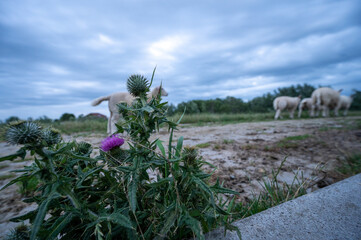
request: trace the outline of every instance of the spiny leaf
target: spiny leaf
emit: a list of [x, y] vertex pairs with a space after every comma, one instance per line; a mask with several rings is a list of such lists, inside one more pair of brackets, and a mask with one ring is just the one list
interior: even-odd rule
[[166, 155], [164, 147], [162, 144], [162, 141], [158, 139], [156, 142], [156, 144], [160, 150], [163, 156], [165, 157]]
[[100, 222], [106, 220], [106, 221], [110, 221], [114, 223], [118, 224], [126, 228], [133, 229], [134, 229], [130, 220], [129, 217], [126, 216], [120, 213], [122, 212], [118, 211], [108, 215], [99, 217], [97, 221]]
[[157, 65], [156, 67], [155, 65], [155, 67], [152, 74], [151, 80], [149, 86], [149, 88], [152, 84], [154, 77]]
[[177, 211], [171, 211], [167, 216], [163, 226], [159, 234], [161, 234], [154, 239], [163, 239], [167, 234], [171, 228], [175, 223], [177, 218]]
[[0, 158], [0, 162], [7, 160], [11, 160], [11, 161], [17, 158], [18, 157], [22, 157], [20, 158], [25, 159], [26, 154], [26, 150], [24, 148], [20, 148], [16, 153], [11, 155], [5, 156]]
[[69, 213], [64, 214], [63, 216], [59, 217], [51, 227], [49, 230], [50, 233], [49, 234], [47, 237], [47, 239], [56, 239], [59, 233], [70, 223], [74, 216], [73, 214], [68, 212]]
[[178, 138], [176, 149], [176, 155], [174, 156], [179, 157], [182, 150], [183, 143], [183, 139], [184, 139], [182, 135], [180, 138]]
[[38, 211], [38, 209], [31, 211], [23, 215], [16, 217], [10, 219], [11, 222], [22, 222], [26, 220], [30, 219], [30, 223], [35, 218]]
[[225, 237], [226, 233], [227, 230], [236, 231], [236, 233], [239, 239], [242, 240], [241, 232], [240, 232], [239, 228], [228, 223], [225, 223], [225, 226], [224, 231], [225, 229], [224, 234]]
[[176, 123], [177, 124], [179, 124], [181, 121], [186, 111], [186, 107], [185, 106], [184, 111], [183, 113], [179, 119]]
[[38, 212], [35, 219], [33, 224], [32, 227], [30, 238], [30, 240], [35, 240], [38, 232], [45, 217], [47, 210], [49, 204], [51, 200], [52, 200], [58, 195], [55, 191], [55, 189], [53, 189], [52, 193], [41, 203], [38, 209]]
[[0, 191], [1, 191], [8, 187], [9, 186], [15, 184], [13, 183], [21, 182], [23, 180], [28, 180], [29, 176], [30, 175], [22, 175], [12, 180], [0, 189]]
[[[97, 172], [103, 168], [103, 166], [100, 166], [98, 167], [88, 171], [85, 173], [81, 173], [82, 177], [81, 175], [81, 179], [79, 182], [78, 180], [77, 187], [80, 187], [84, 180], [88, 177], [92, 175]], [[79, 167], [78, 169], [80, 169]], [[79, 173], [78, 175], [80, 175]]]
[[185, 222], [190, 229], [191, 229], [193, 233], [195, 233], [198, 239], [205, 239], [205, 238], [202, 231], [201, 224], [198, 220], [192, 217], [188, 214], [185, 217]]
[[158, 187], [162, 185], [167, 183], [171, 183], [173, 182], [173, 178], [171, 177], [166, 177], [168, 178], [163, 178], [160, 180], [156, 182], [149, 184], [150, 187]]
[[132, 180], [130, 181], [128, 191], [129, 191], [128, 195], [130, 203], [130, 207], [133, 212], [135, 212], [137, 207], [137, 199], [136, 195], [137, 191], [138, 178], [138, 174], [136, 173], [134, 173], [132, 177]]

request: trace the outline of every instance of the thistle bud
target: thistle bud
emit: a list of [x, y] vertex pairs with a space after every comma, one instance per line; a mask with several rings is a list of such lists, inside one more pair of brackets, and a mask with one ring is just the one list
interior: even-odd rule
[[43, 131], [43, 135], [42, 137], [43, 139], [47, 144], [49, 146], [56, 144], [60, 142], [62, 138], [61, 137], [60, 131], [54, 128], [48, 128]]
[[185, 164], [188, 165], [192, 166], [196, 164], [197, 163], [198, 153], [197, 149], [194, 147], [184, 147], [183, 151], [182, 152], [182, 158]]
[[140, 75], [132, 75], [128, 78], [127, 83], [127, 89], [133, 96], [138, 97], [142, 95], [146, 95], [146, 94], [149, 90], [149, 85], [148, 81], [144, 76]]
[[31, 122], [19, 121], [15, 121], [17, 122], [10, 123], [7, 131], [5, 137], [8, 142], [12, 144], [28, 144], [35, 143], [41, 139], [42, 137], [42, 133], [41, 128], [37, 123]]
[[92, 145], [86, 142], [80, 142], [76, 144], [75, 149], [75, 153], [83, 156], [90, 156], [90, 155], [93, 150], [92, 146], [90, 146]]

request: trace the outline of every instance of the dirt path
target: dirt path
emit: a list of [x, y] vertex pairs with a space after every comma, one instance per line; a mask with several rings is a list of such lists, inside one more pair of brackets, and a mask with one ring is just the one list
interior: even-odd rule
[[[302, 170], [304, 177], [312, 178], [317, 181], [313, 188], [323, 187], [341, 179], [343, 177], [333, 171], [344, 160], [346, 155], [361, 152], [361, 117], [351, 117], [341, 118], [289, 120], [251, 123], [246, 123], [198, 127], [182, 126], [174, 135], [175, 142], [180, 136], [184, 136], [184, 145], [193, 146], [198, 144], [200, 153], [204, 160], [208, 161], [217, 167], [214, 178], [218, 177], [225, 182], [225, 186], [241, 193], [239, 200], [244, 200], [261, 190], [259, 183], [263, 176], [270, 176], [273, 170], [278, 169], [282, 161], [287, 158], [282, 168], [278, 180], [288, 183], [293, 180], [295, 172]], [[13, 222], [9, 224], [8, 219], [27, 211], [35, 206], [27, 206], [20, 201], [21, 197], [14, 186], [0, 193], [0, 233], [13, 226]], [[63, 136], [65, 141], [75, 140], [89, 142], [97, 149], [106, 134], [78, 134], [70, 136]], [[29, 162], [12, 163], [7, 161], [0, 164], [7, 167], [0, 168], [0, 176], [11, 170], [20, 168]], [[0, 147], [0, 156], [8, 155], [16, 151], [17, 147], [1, 142]], [[168, 143], [169, 132], [162, 130], [151, 138], [159, 138]], [[10, 179], [0, 180], [0, 186], [5, 185]]]

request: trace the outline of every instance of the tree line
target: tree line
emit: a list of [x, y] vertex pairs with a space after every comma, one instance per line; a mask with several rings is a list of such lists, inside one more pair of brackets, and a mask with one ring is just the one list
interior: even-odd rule
[[[314, 86], [307, 84], [293, 86], [278, 88], [272, 93], [266, 93], [247, 102], [243, 101], [242, 99], [229, 96], [223, 99], [219, 98], [206, 100], [193, 100], [181, 103], [176, 106], [171, 104], [168, 109], [168, 115], [173, 115], [177, 113], [181, 114], [185, 111], [187, 114], [208, 113], [224, 113], [228, 114], [241, 113], [253, 113], [270, 112], [274, 111], [273, 106], [273, 100], [279, 96], [302, 96], [302, 98], [309, 97], [316, 88]], [[39, 117], [38, 119], [33, 119], [29, 118], [28, 120], [33, 120], [45, 123], [50, 123], [54, 121], [71, 121], [78, 120], [83, 121], [91, 119], [102, 120], [102, 119], [95, 117], [81, 115], [77, 117], [71, 113], [65, 113], [58, 119], [53, 120], [46, 116]], [[353, 102], [350, 110], [361, 110], [361, 91], [353, 89]], [[12, 116], [5, 120], [5, 124], [15, 120], [20, 120], [17, 116]]]
[[[223, 113], [227, 114], [236, 113], [251, 113], [270, 112], [274, 111], [273, 106], [273, 101], [276, 97], [281, 96], [300, 96], [303, 98], [310, 97], [312, 93], [316, 88], [314, 86], [307, 84], [299, 85], [294, 86], [278, 88], [272, 93], [270, 92], [254, 98], [247, 102], [243, 101], [241, 98], [237, 98], [230, 96], [223, 99], [219, 98], [206, 100], [193, 100], [181, 103], [176, 106], [171, 104], [168, 111], [169, 115], [180, 113], [180, 114], [184, 112], [188, 114], [207, 113]], [[352, 96], [354, 100], [350, 110], [361, 110], [361, 91], [354, 89]]]

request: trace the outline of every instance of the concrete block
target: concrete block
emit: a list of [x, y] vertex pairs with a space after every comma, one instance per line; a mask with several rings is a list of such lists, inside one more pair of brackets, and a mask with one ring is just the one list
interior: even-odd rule
[[[233, 225], [237, 226], [241, 230], [243, 240], [265, 240], [318, 239], [348, 239], [352, 240], [361, 239], [361, 174], [349, 178], [319, 190], [300, 197], [241, 220], [235, 222]], [[235, 232], [228, 231], [225, 237], [223, 228], [219, 228], [207, 234], [205, 238], [209, 240], [218, 239], [224, 239], [229, 240], [238, 238]]]

